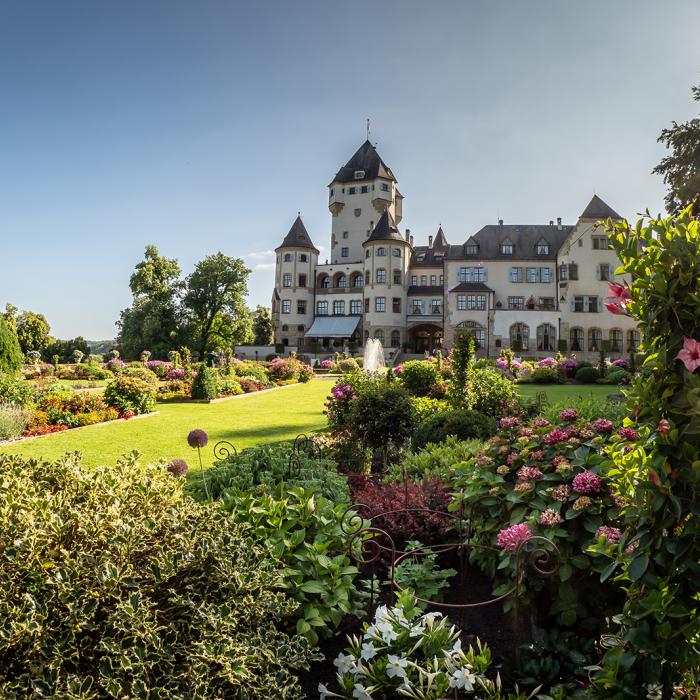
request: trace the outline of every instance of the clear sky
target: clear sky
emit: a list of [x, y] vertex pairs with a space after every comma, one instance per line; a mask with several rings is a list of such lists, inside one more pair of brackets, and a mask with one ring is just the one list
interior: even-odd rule
[[315, 243], [326, 252], [330, 228], [326, 184], [365, 138], [365, 119], [372, 117], [372, 136], [405, 196], [403, 222], [422, 244], [441, 222], [451, 242], [461, 242], [486, 223], [544, 223], [558, 216], [572, 224], [594, 192], [628, 218], [646, 208], [662, 211], [665, 185], [650, 171], [665, 152], [655, 140], [663, 127], [696, 114], [689, 87], [700, 80], [700, 3], [695, 0], [367, 0], [193, 1], [0, 0], [0, 302], [45, 313], [57, 337], [112, 338], [120, 309], [130, 304], [128, 278], [148, 242], [179, 261], [186, 275], [197, 260], [217, 251], [244, 258], [252, 269], [249, 305], [269, 304], [273, 280], [273, 254], [299, 210]]

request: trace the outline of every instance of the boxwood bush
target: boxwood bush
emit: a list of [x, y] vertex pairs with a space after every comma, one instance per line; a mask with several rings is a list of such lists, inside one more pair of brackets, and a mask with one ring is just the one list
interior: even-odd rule
[[0, 372], [5, 372], [14, 374], [18, 372], [22, 363], [22, 353], [17, 338], [15, 334], [1, 318], [0, 320]]
[[402, 385], [414, 396], [427, 396], [430, 392], [432, 387], [441, 380], [440, 373], [436, 364], [426, 361], [415, 360], [404, 363], [402, 367], [401, 378]]
[[428, 418], [419, 425], [413, 437], [413, 451], [419, 450], [429, 443], [439, 443], [445, 441], [450, 436], [455, 436], [462, 441], [475, 438], [485, 439], [493, 435], [496, 429], [495, 420], [476, 411], [462, 410], [448, 410], [439, 412]]
[[52, 697], [57, 698], [302, 698], [293, 671], [306, 666], [310, 655], [306, 640], [278, 631], [278, 621], [297, 607], [278, 589], [281, 580], [265, 548], [215, 504], [199, 504], [182, 494], [181, 483], [160, 466], [141, 467], [131, 458], [109, 467], [83, 468], [74, 454], [54, 463], [29, 461], [16, 457], [0, 457], [0, 530], [3, 534], [0, 550], [0, 698]]
[[580, 383], [594, 383], [600, 376], [599, 371], [593, 367], [588, 366], [586, 367], [581, 367], [576, 371], [575, 376], [575, 380]]
[[200, 363], [197, 368], [197, 375], [192, 382], [191, 395], [192, 399], [209, 400], [216, 398], [218, 393], [217, 380], [216, 372], [211, 368], [207, 367], [204, 363]]

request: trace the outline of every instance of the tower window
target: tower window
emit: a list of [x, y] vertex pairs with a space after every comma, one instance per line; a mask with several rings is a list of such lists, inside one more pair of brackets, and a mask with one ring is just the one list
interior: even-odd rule
[[307, 262], [308, 260], [308, 258], [306, 254], [300, 254], [299, 257], [300, 262]]
[[375, 311], [378, 312], [384, 312], [386, 307], [386, 301], [385, 297], [376, 297], [375, 300]]
[[284, 255], [284, 262], [291, 262], [293, 259], [293, 257], [291, 253], [287, 253], [285, 254]]
[[377, 248], [377, 256], [382, 257], [386, 256], [387, 251], [386, 248], [382, 247], [378, 247], [380, 248]]
[[388, 184], [386, 183], [381, 183], [380, 189], [382, 190], [380, 191], [388, 192], [389, 190], [390, 189]]
[[292, 277], [291, 273], [285, 273], [283, 276], [283, 287], [291, 287], [292, 285]]
[[283, 314], [290, 314], [291, 312], [291, 300], [283, 300], [282, 302], [282, 306], [281, 310]]
[[349, 256], [349, 248], [347, 247], [342, 247], [341, 250], [341, 257], [346, 258]]

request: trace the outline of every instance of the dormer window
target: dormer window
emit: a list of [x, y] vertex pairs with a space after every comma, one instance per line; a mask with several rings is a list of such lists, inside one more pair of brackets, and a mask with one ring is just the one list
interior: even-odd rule
[[504, 241], [500, 246], [501, 254], [504, 255], [513, 255], [514, 251], [514, 246], [512, 242], [508, 241]]
[[363, 170], [355, 170], [353, 176], [355, 180], [360, 180], [364, 179], [365, 175], [365, 171]]
[[466, 255], [478, 255], [479, 247], [477, 243], [472, 239], [466, 242], [465, 251]]
[[536, 252], [538, 256], [545, 256], [550, 254], [550, 246], [547, 241], [542, 239], [537, 243], [536, 248]]

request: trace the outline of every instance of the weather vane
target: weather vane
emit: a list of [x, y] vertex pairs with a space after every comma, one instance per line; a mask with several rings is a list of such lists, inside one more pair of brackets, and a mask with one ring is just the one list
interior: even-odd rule
[[371, 128], [370, 130], [370, 118], [367, 118], [366, 123], [366, 136], [367, 140], [369, 140]]

